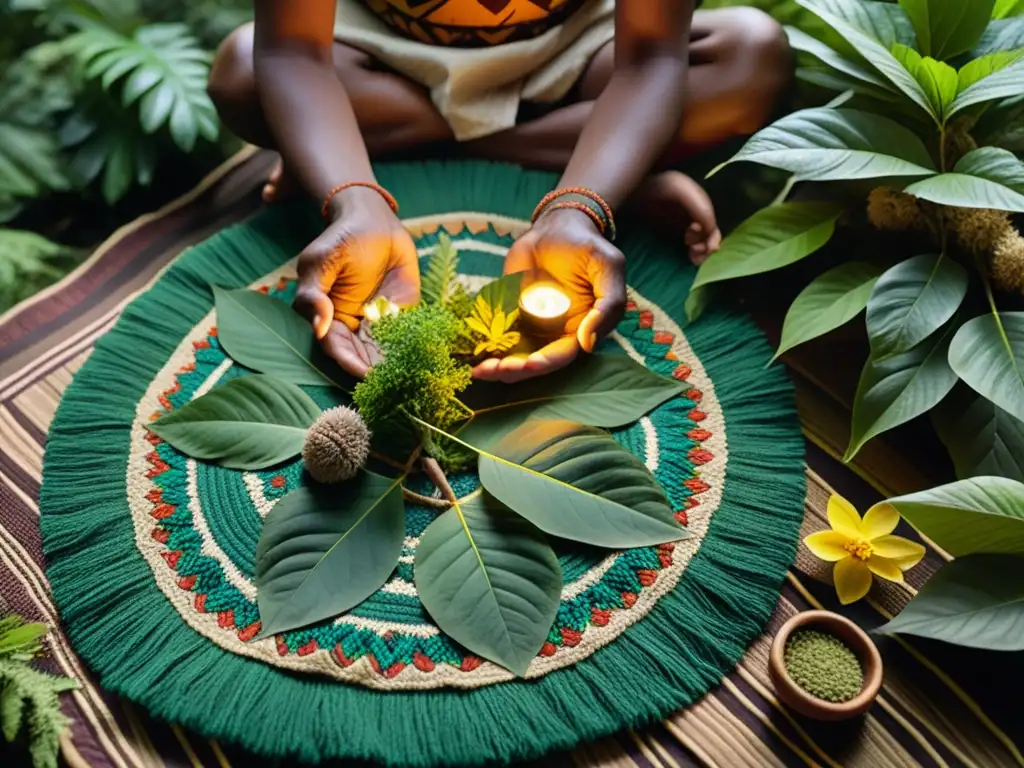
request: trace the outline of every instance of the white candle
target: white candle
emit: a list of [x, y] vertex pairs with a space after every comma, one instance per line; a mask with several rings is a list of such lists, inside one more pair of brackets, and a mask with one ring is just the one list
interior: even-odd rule
[[520, 319], [523, 331], [527, 335], [537, 337], [549, 337], [562, 335], [571, 302], [569, 296], [554, 283], [541, 282], [532, 284], [523, 289], [519, 301]]

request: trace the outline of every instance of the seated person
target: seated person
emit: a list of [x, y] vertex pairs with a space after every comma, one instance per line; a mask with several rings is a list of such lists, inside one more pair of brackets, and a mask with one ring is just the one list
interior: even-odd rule
[[794, 69], [784, 32], [769, 16], [749, 8], [695, 11], [693, 0], [255, 0], [255, 22], [235, 31], [220, 47], [208, 87], [225, 125], [247, 141], [279, 150], [282, 159], [263, 191], [270, 202], [299, 187], [322, 202], [327, 229], [300, 254], [296, 308], [310, 319], [327, 351], [355, 376], [365, 373], [369, 358], [357, 332], [363, 304], [380, 294], [404, 306], [419, 301], [417, 252], [384, 190], [376, 186], [370, 160], [403, 149], [454, 140], [465, 155], [563, 171], [556, 189], [579, 189], [551, 199], [509, 251], [505, 272], [526, 271], [556, 279], [573, 297], [565, 336], [531, 355], [485, 360], [473, 372], [478, 378], [511, 381], [552, 371], [593, 348], [617, 324], [625, 307], [624, 257], [611, 241], [614, 212], [626, 204], [690, 222], [684, 238], [692, 259], [698, 262], [717, 248], [720, 238], [712, 204], [700, 185], [679, 172], [661, 170], [688, 152], [756, 131], [766, 122]]

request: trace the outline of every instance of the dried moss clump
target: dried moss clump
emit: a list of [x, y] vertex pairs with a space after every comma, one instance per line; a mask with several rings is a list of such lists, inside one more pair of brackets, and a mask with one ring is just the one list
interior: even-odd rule
[[877, 229], [884, 230], [899, 231], [926, 228], [927, 224], [926, 216], [917, 198], [905, 193], [885, 187], [879, 187], [869, 192], [867, 212], [870, 221]]
[[338, 483], [352, 478], [365, 463], [369, 455], [371, 434], [364, 421], [356, 411], [343, 405], [323, 412], [309, 429], [303, 446], [302, 457], [307, 470], [315, 480], [325, 483]]
[[859, 661], [853, 651], [833, 635], [811, 630], [801, 630], [794, 633], [787, 641], [784, 654], [784, 662], [787, 673], [801, 688], [817, 698], [834, 703], [849, 701], [859, 694], [863, 686], [863, 672]]
[[1015, 230], [1011, 228], [999, 238], [992, 250], [992, 259], [991, 266], [992, 276], [997, 286], [1003, 290], [1010, 292], [1024, 292], [1024, 238]]

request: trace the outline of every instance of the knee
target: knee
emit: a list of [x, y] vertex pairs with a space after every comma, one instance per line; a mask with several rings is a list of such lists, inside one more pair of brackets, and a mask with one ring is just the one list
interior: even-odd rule
[[246, 24], [232, 32], [219, 46], [212, 66], [207, 88], [207, 92], [225, 123], [231, 125], [237, 117], [251, 110], [257, 103], [257, 98], [253, 64], [253, 24]]
[[768, 14], [754, 8], [740, 7], [731, 9], [729, 48], [734, 58], [734, 65], [738, 68], [737, 77], [746, 84], [745, 90], [750, 98], [747, 125], [741, 126], [747, 133], [759, 130], [770, 117], [780, 98], [791, 84], [795, 71], [794, 59], [783, 27]]

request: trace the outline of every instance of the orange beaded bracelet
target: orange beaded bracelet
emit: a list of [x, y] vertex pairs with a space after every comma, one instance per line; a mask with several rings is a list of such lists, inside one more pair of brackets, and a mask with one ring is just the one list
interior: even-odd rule
[[373, 190], [383, 197], [388, 205], [397, 216], [398, 212], [398, 204], [395, 198], [385, 189], [380, 185], [374, 182], [352, 181], [338, 185], [331, 190], [326, 196], [321, 209], [321, 214], [324, 219], [328, 219], [328, 211], [330, 203], [334, 196], [344, 190], [354, 187], [365, 187]]
[[549, 204], [541, 211], [543, 212], [561, 209], [571, 209], [579, 211], [589, 216], [602, 235], [605, 235], [606, 226], [605, 221], [592, 209], [586, 205], [580, 202], [570, 201], [558, 201]]
[[554, 190], [543, 197], [535, 209], [531, 220], [536, 221], [543, 212], [557, 199], [563, 197], [581, 197], [593, 202], [599, 209], [604, 216], [598, 215], [594, 209], [584, 203], [576, 201], [576, 205], [570, 207], [582, 206], [601, 220], [602, 224], [598, 229], [612, 241], [616, 238], [617, 231], [612, 210], [605, 200], [595, 192], [585, 187], [568, 187]]

